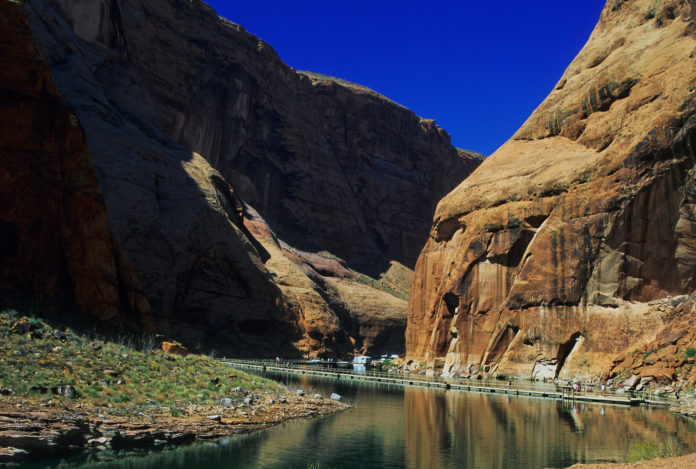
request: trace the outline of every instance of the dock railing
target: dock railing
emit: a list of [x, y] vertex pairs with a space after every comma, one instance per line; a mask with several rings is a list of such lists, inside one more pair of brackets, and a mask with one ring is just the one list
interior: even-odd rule
[[304, 375], [312, 375], [338, 379], [408, 386], [430, 387], [463, 391], [525, 396], [584, 402], [602, 402], [610, 404], [663, 406], [673, 404], [677, 401], [645, 392], [637, 392], [609, 389], [601, 390], [587, 386], [576, 389], [569, 385], [558, 385], [554, 383], [543, 383], [531, 381], [515, 380], [505, 382], [498, 379], [482, 380], [454, 377], [431, 376], [396, 372], [385, 372], [367, 368], [363, 371], [356, 372], [351, 368], [329, 368], [325, 366], [333, 362], [324, 362], [311, 364], [304, 360], [278, 362], [273, 359], [223, 359], [229, 366], [266, 371], [271, 371]]

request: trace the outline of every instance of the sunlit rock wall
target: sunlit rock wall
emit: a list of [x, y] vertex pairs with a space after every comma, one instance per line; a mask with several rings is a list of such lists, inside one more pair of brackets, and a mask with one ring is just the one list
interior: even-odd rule
[[653, 340], [664, 319], [642, 302], [692, 291], [696, 286], [696, 225], [694, 179], [694, 146], [696, 142], [696, 46], [693, 1], [609, 1], [590, 39], [553, 90], [519, 131], [438, 205], [430, 237], [418, 260], [409, 306], [406, 355], [415, 363], [424, 361], [450, 374], [483, 372], [541, 378], [595, 375], [609, 366], [613, 357], [630, 346]]

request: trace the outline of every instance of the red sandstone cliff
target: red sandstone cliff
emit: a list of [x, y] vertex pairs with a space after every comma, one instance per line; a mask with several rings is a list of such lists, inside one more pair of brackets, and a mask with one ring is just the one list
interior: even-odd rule
[[694, 182], [696, 131], [696, 3], [676, 0], [609, 1], [592, 36], [551, 93], [514, 136], [438, 204], [430, 237], [418, 260], [409, 306], [406, 354], [413, 360], [444, 366], [444, 373], [468, 373], [473, 369], [505, 375], [545, 377], [592, 376], [611, 367], [614, 358], [626, 350], [651, 342], [665, 324], [664, 313], [645, 302], [696, 289], [696, 224]]
[[106, 211], [80, 122], [73, 109], [61, 95], [51, 76], [48, 64], [41, 57], [34, 44], [27, 15], [21, 3], [2, 0], [0, 6], [0, 161], [0, 304], [52, 310], [69, 310], [78, 315], [95, 317], [115, 324], [128, 320], [150, 327], [148, 302], [139, 290], [131, 271], [113, 240], [107, 221]]

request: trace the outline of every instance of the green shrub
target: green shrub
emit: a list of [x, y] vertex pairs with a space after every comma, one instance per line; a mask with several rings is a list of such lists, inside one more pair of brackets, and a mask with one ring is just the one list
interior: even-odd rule
[[672, 457], [679, 456], [680, 453], [678, 440], [675, 437], [671, 436], [660, 442], [653, 440], [645, 440], [635, 444], [630, 448], [627, 458], [627, 462], [635, 462], [643, 460], [649, 460], [659, 458]]
[[123, 393], [119, 393], [114, 396], [112, 400], [116, 403], [127, 402], [131, 401], [131, 397], [129, 394]]
[[696, 356], [696, 348], [691, 348], [687, 349], [684, 355], [685, 358], [691, 358], [695, 356]]

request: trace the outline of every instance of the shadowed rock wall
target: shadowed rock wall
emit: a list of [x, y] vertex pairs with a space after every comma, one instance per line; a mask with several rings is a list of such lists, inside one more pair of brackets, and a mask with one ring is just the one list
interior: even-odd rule
[[[196, 0], [31, 0], [26, 2], [34, 37], [62, 94], [69, 100], [84, 130], [114, 240], [133, 269], [134, 281], [151, 306], [154, 329], [184, 341], [189, 345], [245, 354], [306, 353], [328, 355], [362, 352], [402, 352], [406, 300], [346, 279], [363, 279], [350, 268], [385, 278], [409, 278], [401, 264], [412, 267], [427, 232], [435, 202], [480, 163], [481, 157], [451, 147], [448, 134], [429, 121], [362, 86], [299, 74], [283, 63], [269, 45], [219, 16], [206, 4]], [[249, 232], [257, 218], [268, 236], [256, 238]], [[346, 260], [336, 271], [330, 261], [337, 255]]]
[[117, 324], [129, 319], [147, 328], [152, 326], [148, 316], [149, 306], [109, 229], [106, 212], [80, 121], [72, 108], [62, 96], [51, 77], [49, 67], [37, 50], [33, 40], [27, 15], [21, 3], [2, 0], [0, 7], [0, 118], [0, 285], [2, 304], [49, 310], [69, 310], [77, 316], [94, 317]]
[[[56, 37], [61, 44], [72, 42], [87, 61], [90, 73], [108, 101], [126, 118], [157, 129], [190, 150], [201, 155], [237, 189], [244, 200], [258, 210], [282, 239], [306, 251], [328, 250], [373, 275], [385, 270], [393, 259], [412, 268], [428, 232], [428, 226], [436, 203], [481, 161], [450, 146], [449, 135], [429, 120], [420, 119], [411, 111], [363, 87], [299, 75], [279, 59], [272, 47], [237, 25], [218, 18], [214, 11], [202, 1], [162, 0], [47, 0], [30, 2], [45, 20], [48, 16], [43, 4], [53, 5], [77, 38]], [[62, 55], [50, 54], [52, 64], [70, 57], [75, 50], [62, 50]]]

